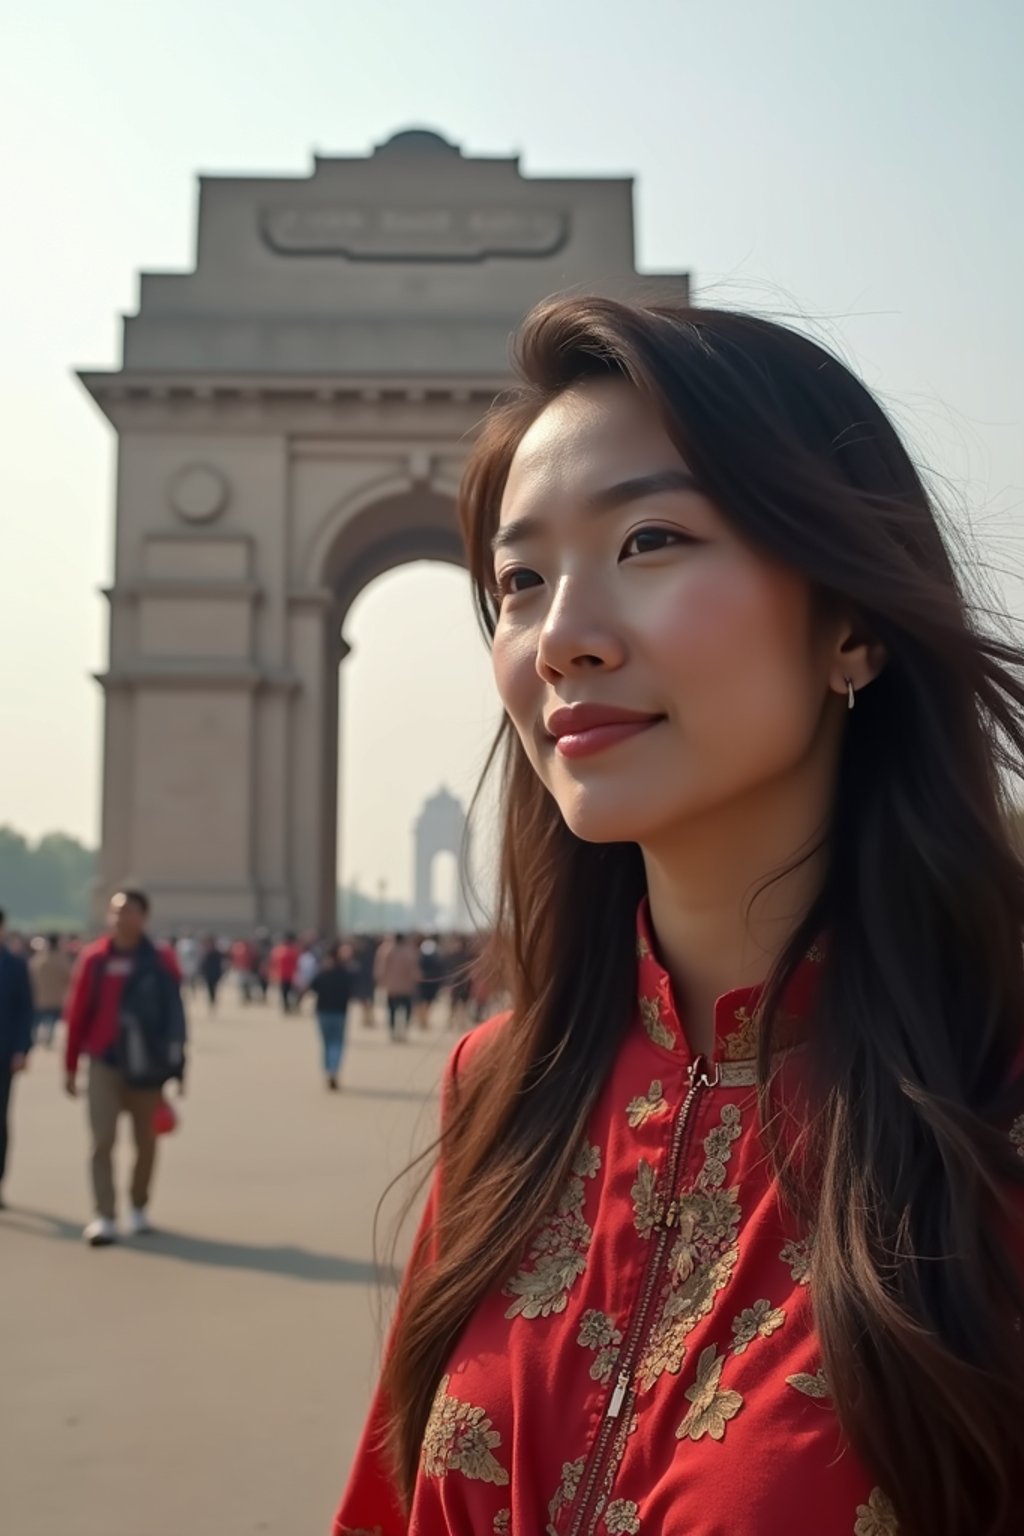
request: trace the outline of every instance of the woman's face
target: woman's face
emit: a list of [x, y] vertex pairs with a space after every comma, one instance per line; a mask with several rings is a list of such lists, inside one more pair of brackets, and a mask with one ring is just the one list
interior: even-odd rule
[[690, 481], [686, 465], [651, 411], [629, 384], [604, 380], [572, 388], [547, 407], [523, 438], [513, 461], [502, 501], [493, 566], [501, 602], [492, 656], [499, 693], [530, 760], [575, 835], [593, 842], [633, 841], [647, 847], [799, 770], [820, 736], [834, 678], [837, 637], [812, 620], [811, 592], [803, 578], [752, 550]]

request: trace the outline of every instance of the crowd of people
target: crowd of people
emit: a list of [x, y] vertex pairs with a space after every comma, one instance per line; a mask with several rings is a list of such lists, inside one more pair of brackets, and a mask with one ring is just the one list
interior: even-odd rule
[[161, 1118], [168, 1113], [165, 1085], [185, 1082], [186, 1006], [204, 997], [207, 1015], [216, 1012], [224, 983], [235, 986], [241, 1005], [277, 1004], [284, 1015], [294, 1014], [309, 997], [318, 1026], [323, 1074], [328, 1091], [338, 1092], [349, 1019], [354, 1015], [365, 1029], [381, 1028], [393, 1043], [404, 1043], [412, 1029], [444, 1028], [465, 1031], [494, 1009], [495, 999], [482, 969], [479, 940], [462, 935], [406, 934], [337, 938], [260, 930], [247, 939], [173, 934], [156, 943], [148, 936], [149, 900], [143, 891], [127, 890], [113, 896], [106, 936], [89, 943], [77, 935], [9, 933], [0, 911], [0, 1209], [8, 1146], [8, 1116], [12, 1086], [34, 1047], [52, 1049], [63, 1020], [66, 1093], [78, 1097], [80, 1060], [86, 1057], [91, 1176], [95, 1211], [83, 1234], [92, 1247], [114, 1243], [118, 1234], [112, 1156], [121, 1113], [132, 1119], [136, 1153], [130, 1193], [129, 1231], [138, 1236], [149, 1231], [148, 1206]]
[[311, 990], [314, 979], [323, 968], [341, 968], [348, 979], [348, 1002], [360, 1006], [362, 1022], [369, 1028], [386, 1019], [391, 1038], [401, 1042], [411, 1026], [426, 1027], [439, 1000], [444, 1006], [443, 1020], [454, 1029], [478, 1022], [491, 1000], [491, 991], [480, 969], [480, 940], [460, 934], [403, 933], [329, 938], [313, 933], [303, 935], [287, 932], [275, 939], [267, 929], [259, 929], [252, 937], [220, 940], [208, 935], [200, 939], [190, 934], [170, 939], [185, 990], [206, 995], [211, 1010], [216, 1008], [223, 981], [233, 982], [242, 1005], [277, 1001], [283, 1013], [291, 1013]]

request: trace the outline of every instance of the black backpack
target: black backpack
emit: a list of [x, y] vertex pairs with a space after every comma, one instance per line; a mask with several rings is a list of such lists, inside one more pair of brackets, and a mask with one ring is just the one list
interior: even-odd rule
[[[144, 938], [136, 952], [131, 972], [126, 979], [120, 1002], [118, 1038], [115, 1050], [117, 1064], [128, 1086], [134, 1088], [160, 1088], [171, 1079], [183, 1080], [185, 1067], [186, 1020], [178, 984], [151, 941]], [[95, 988], [98, 994], [106, 964], [97, 967]]]

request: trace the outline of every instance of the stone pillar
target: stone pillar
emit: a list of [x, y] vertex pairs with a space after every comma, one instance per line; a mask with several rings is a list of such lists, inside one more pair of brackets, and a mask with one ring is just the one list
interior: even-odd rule
[[107, 676], [107, 760], [101, 888], [97, 890], [97, 917], [112, 889], [127, 883], [142, 884], [153, 899], [159, 929], [186, 926], [228, 930], [254, 924], [257, 915], [252, 874], [251, 821], [254, 677], [225, 672], [197, 677], [170, 671], [159, 677], [140, 669], [133, 673]]
[[292, 666], [303, 681], [291, 700], [288, 749], [288, 822], [290, 830], [289, 854], [294, 926], [330, 933], [335, 927], [333, 894], [336, 838], [337, 672], [338, 643], [330, 631], [335, 612], [333, 594], [320, 592], [293, 597], [288, 606], [288, 649]]

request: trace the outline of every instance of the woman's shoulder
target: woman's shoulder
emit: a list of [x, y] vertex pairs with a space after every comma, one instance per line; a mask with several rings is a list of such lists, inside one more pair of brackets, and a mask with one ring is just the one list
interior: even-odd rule
[[445, 1088], [456, 1087], [490, 1050], [499, 1043], [512, 1018], [510, 1010], [495, 1015], [473, 1028], [461, 1037], [449, 1056], [445, 1073]]

